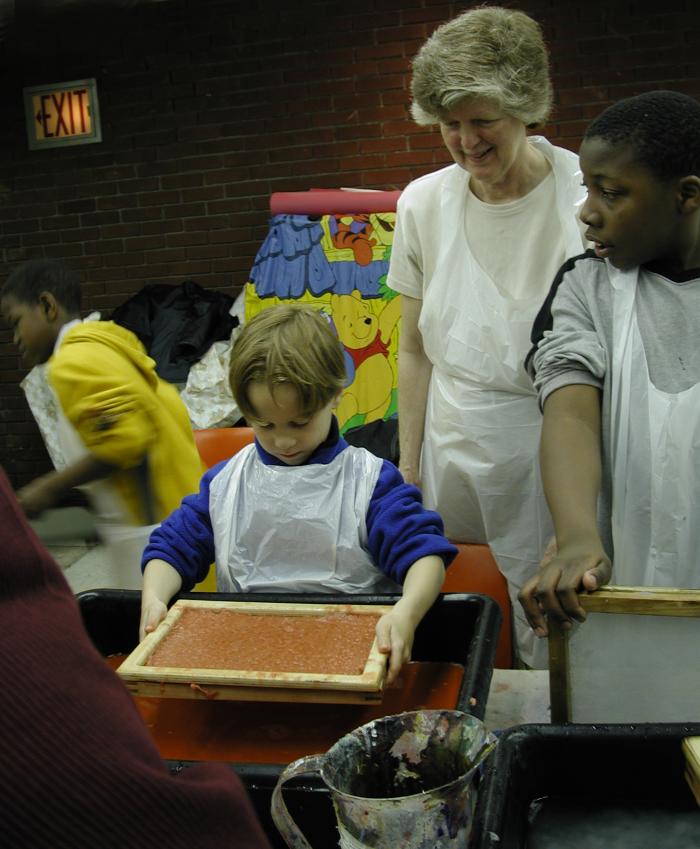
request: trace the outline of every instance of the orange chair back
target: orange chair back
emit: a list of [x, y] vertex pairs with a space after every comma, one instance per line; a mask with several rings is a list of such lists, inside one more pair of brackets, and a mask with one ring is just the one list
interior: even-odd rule
[[512, 632], [512, 618], [511, 605], [506, 579], [499, 570], [488, 545], [454, 543], [458, 549], [458, 555], [446, 571], [445, 581], [442, 588], [442, 593], [476, 593], [491, 597], [498, 603], [502, 614], [501, 630], [496, 652], [495, 663], [496, 668], [512, 668], [513, 663]]
[[203, 429], [193, 431], [195, 442], [201, 458], [208, 469], [220, 461], [228, 459], [246, 445], [255, 441], [252, 427], [228, 427]]

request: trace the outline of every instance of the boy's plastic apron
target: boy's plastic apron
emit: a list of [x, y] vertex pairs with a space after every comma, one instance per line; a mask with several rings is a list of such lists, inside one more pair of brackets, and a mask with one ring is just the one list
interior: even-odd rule
[[535, 572], [553, 531], [541, 484], [538, 459], [541, 416], [534, 387], [523, 366], [533, 320], [544, 296], [515, 301], [505, 298], [472, 256], [464, 234], [465, 192], [443, 188], [440, 214], [445, 237], [433, 277], [425, 291], [419, 323], [425, 351], [433, 366], [427, 405], [421, 469], [421, 478], [426, 506], [440, 510], [448, 537], [458, 541], [489, 544], [501, 571], [507, 577], [513, 610], [519, 658], [530, 666], [546, 667], [547, 643], [536, 638], [521, 613], [517, 597], [518, 589]]
[[[327, 464], [308, 464], [287, 467], [267, 466], [259, 459], [256, 447], [251, 445], [239, 452], [211, 481], [209, 501], [211, 523], [215, 538], [218, 590], [226, 592], [258, 592], [262, 591], [371, 593], [396, 592], [399, 586], [375, 567], [366, 549], [367, 534], [366, 516], [383, 461], [366, 451], [349, 446]], [[270, 526], [270, 517], [274, 517], [274, 530]]]
[[609, 265], [613, 289], [613, 350], [611, 396], [611, 441], [613, 502], [612, 511], [612, 530], [614, 550], [613, 583], [620, 585], [700, 588], [700, 523], [696, 520], [700, 493], [700, 383], [674, 395], [660, 391], [651, 382], [643, 343], [638, 325], [635, 302], [638, 278], [638, 271], [621, 272]]
[[[96, 513], [95, 524], [107, 550], [109, 570], [101, 569], [98, 585], [102, 588], [142, 589], [141, 556], [151, 533], [158, 525], [136, 526], [130, 523], [118, 496], [107, 481], [95, 481], [81, 488], [87, 492]], [[66, 463], [70, 464], [86, 456], [88, 452], [74, 427], [65, 416], [58, 401], [58, 435]]]

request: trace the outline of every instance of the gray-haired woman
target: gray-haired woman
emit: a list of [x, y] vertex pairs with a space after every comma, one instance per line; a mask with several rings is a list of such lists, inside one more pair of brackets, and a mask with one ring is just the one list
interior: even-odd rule
[[412, 182], [401, 195], [388, 284], [402, 294], [402, 324], [399, 348], [399, 412], [401, 469], [406, 479], [423, 487], [426, 505], [442, 513], [447, 535], [458, 541], [488, 543], [508, 581], [516, 627], [516, 648], [521, 661], [530, 666], [546, 666], [546, 645], [535, 640], [517, 604], [517, 589], [535, 572], [553, 530], [540, 483], [537, 458], [541, 418], [534, 390], [523, 366], [532, 322], [560, 265], [585, 247], [576, 213], [585, 196], [576, 155], [527, 132], [547, 120], [552, 98], [547, 49], [538, 24], [522, 12], [485, 6], [467, 12], [438, 28], [422, 47], [413, 62], [412, 115], [420, 125], [439, 124], [444, 143], [456, 163]]

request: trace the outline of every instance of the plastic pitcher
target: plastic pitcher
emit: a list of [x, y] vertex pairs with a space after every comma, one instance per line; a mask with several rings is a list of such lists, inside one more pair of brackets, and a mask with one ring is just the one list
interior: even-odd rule
[[288, 765], [279, 778], [272, 796], [272, 817], [287, 845], [293, 849], [312, 849], [290, 815], [283, 799], [282, 788], [288, 780], [301, 774], [318, 772], [330, 791], [338, 823], [339, 845], [344, 849], [460, 849], [466, 846], [471, 829], [475, 796], [472, 785], [475, 770], [495, 745], [496, 739], [477, 718], [459, 711], [434, 710], [411, 712], [380, 718], [358, 728], [341, 738], [324, 754], [304, 757]]

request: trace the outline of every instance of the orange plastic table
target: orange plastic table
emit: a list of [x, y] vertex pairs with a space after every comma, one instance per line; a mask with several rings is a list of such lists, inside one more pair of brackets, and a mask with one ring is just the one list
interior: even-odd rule
[[[416, 709], [455, 709], [464, 673], [464, 667], [455, 663], [413, 662], [405, 666], [397, 683], [386, 690], [382, 702], [378, 704], [342, 705], [144, 698], [135, 696], [135, 702], [154, 739], [162, 757], [167, 760], [202, 761], [221, 761], [234, 763], [285, 764], [305, 755], [326, 752], [340, 737], [375, 718]], [[126, 656], [118, 655], [106, 659], [115, 669]]]

